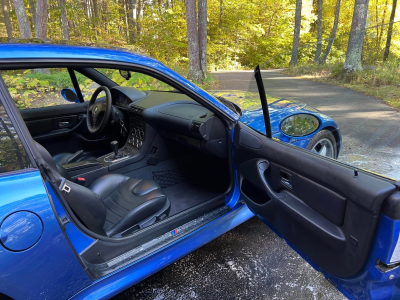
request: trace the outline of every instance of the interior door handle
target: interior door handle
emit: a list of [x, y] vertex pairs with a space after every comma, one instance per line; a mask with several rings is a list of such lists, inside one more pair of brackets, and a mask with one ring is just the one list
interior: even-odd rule
[[290, 189], [294, 189], [293, 188], [292, 184], [290, 180], [285, 178], [281, 178], [281, 183]]
[[283, 170], [280, 170], [280, 177], [281, 182], [283, 185], [291, 190], [293, 190], [292, 176], [291, 174]]
[[266, 179], [264, 175], [265, 171], [270, 167], [270, 163], [268, 161], [264, 160], [258, 162], [258, 174], [264, 186], [266, 192], [271, 199], [275, 199], [277, 200], [286, 197], [286, 194], [282, 193], [277, 193], [274, 191], [272, 189]]
[[70, 122], [59, 122], [59, 127], [62, 128], [69, 127], [70, 126]]

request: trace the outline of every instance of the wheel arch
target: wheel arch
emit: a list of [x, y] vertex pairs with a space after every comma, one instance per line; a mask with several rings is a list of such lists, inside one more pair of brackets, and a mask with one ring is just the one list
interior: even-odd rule
[[320, 131], [325, 130], [330, 130], [333, 135], [335, 139], [337, 146], [337, 155], [338, 157], [341, 149], [341, 137], [339, 132], [338, 129], [332, 126], [327, 126], [322, 128], [321, 127]]

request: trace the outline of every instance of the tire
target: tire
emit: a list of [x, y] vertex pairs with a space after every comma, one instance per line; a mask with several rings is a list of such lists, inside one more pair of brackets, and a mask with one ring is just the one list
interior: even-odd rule
[[[308, 144], [307, 149], [311, 151], [326, 157], [328, 157], [336, 159], [338, 155], [337, 143], [335, 138], [331, 131], [326, 129], [324, 129], [315, 134], [315, 135]], [[325, 150], [324, 152], [324, 148], [325, 146]]]

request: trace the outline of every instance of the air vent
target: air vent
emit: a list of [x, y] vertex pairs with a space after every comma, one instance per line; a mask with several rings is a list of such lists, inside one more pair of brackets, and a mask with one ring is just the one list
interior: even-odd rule
[[193, 122], [191, 126], [191, 131], [195, 133], [200, 134], [200, 129], [201, 123], [197, 122]]
[[130, 112], [133, 114], [142, 115], [143, 113], [143, 109], [132, 106], [130, 108]]

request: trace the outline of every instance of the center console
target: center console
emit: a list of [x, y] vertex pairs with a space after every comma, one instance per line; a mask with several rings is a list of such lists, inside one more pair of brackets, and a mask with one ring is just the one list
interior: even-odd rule
[[113, 149], [114, 153], [111, 153], [105, 156], [98, 158], [99, 162], [113, 163], [127, 159], [136, 155], [140, 152], [140, 150], [143, 145], [145, 138], [145, 123], [143, 120], [143, 109], [137, 107], [131, 106], [129, 109], [130, 120], [129, 125], [129, 134], [126, 142], [124, 146], [120, 149], [118, 149], [118, 141], [116, 147]]

